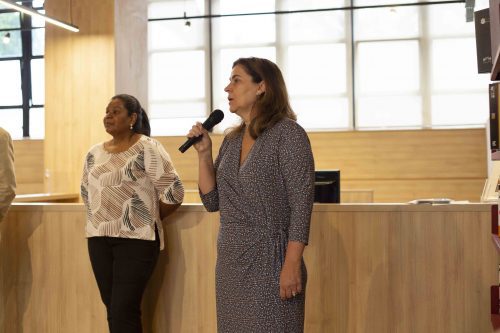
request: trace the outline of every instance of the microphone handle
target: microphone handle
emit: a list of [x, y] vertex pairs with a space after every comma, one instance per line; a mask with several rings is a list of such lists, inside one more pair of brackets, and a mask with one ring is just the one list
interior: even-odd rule
[[179, 146], [179, 150], [182, 154], [183, 153], [188, 149], [195, 143], [201, 140], [201, 139], [203, 135], [199, 135], [201, 136], [189, 138], [180, 148]]

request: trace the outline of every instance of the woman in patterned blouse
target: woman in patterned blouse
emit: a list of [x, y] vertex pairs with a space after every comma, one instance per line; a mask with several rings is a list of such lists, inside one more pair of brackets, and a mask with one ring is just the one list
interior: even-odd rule
[[161, 220], [178, 208], [183, 199], [184, 189], [169, 156], [160, 143], [150, 137], [150, 127], [147, 115], [137, 99], [133, 96], [122, 94], [113, 97], [107, 107], [103, 121], [106, 132], [111, 135], [112, 139], [91, 148], [86, 157], [81, 184], [81, 194], [86, 207], [87, 215], [86, 234], [88, 238], [89, 255], [102, 300], [106, 307], [110, 333], [142, 332], [141, 321], [141, 299], [147, 283], [153, 271], [160, 251], [163, 247], [163, 233]]
[[198, 122], [189, 132], [188, 137], [202, 137], [194, 146], [199, 156], [199, 188], [202, 201], [208, 211], [220, 211], [220, 226], [218, 238], [216, 277], [217, 324], [219, 333], [270, 332], [303, 332], [304, 322], [305, 287], [307, 274], [302, 254], [308, 241], [310, 221], [314, 196], [314, 161], [308, 137], [303, 128], [296, 123], [296, 117], [289, 104], [287, 90], [280, 70], [272, 61], [258, 58], [240, 58], [234, 62], [229, 83], [224, 90], [228, 93], [229, 111], [241, 117], [241, 124], [227, 132], [214, 163], [211, 140], [206, 130]]

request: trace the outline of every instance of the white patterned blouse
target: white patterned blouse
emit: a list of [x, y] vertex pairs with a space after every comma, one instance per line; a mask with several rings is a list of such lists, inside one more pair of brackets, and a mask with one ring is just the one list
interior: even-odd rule
[[160, 237], [160, 248], [163, 249], [163, 233], [159, 210], [159, 200], [167, 204], [177, 204], [182, 202], [184, 195], [184, 189], [182, 184], [168, 154], [160, 143], [149, 137], [143, 136], [126, 151], [118, 153], [110, 153], [105, 150], [103, 142], [92, 147], [86, 156], [81, 185], [81, 195], [85, 205], [87, 213], [86, 236], [91, 237], [101, 236], [155, 240], [155, 225]]

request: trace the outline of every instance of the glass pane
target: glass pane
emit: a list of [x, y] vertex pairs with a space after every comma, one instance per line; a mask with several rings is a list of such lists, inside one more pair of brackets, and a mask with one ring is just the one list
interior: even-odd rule
[[221, 14], [249, 13], [264, 12], [271, 12], [275, 10], [275, 0], [254, 0], [250, 1], [246, 0], [220, 0], [220, 7], [219, 9]]
[[271, 43], [275, 42], [276, 37], [275, 26], [275, 15], [262, 15], [258, 16], [225, 17], [214, 20], [214, 44], [225, 46]]
[[[276, 37], [275, 22], [275, 15], [260, 15], [256, 16], [247, 16], [223, 17], [213, 20], [213, 29], [214, 43], [216, 47], [225, 46], [273, 43]], [[269, 12], [275, 11], [275, 1], [271, 0], [255, 0], [251, 1], [245, 0], [222, 0], [215, 4], [215, 12], [223, 14], [237, 14], [246, 13]]]
[[161, 50], [185, 48], [199, 48], [204, 46], [205, 33], [208, 20], [200, 19], [195, 20], [190, 20], [190, 25], [189, 27], [185, 25], [186, 22], [182, 20], [164, 21], [151, 22], [148, 24], [149, 50]]
[[183, 17], [185, 11], [187, 16], [197, 16], [205, 14], [205, 9], [204, 0], [180, 0], [176, 1], [171, 1], [151, 2], [148, 6], [148, 18], [152, 19], [157, 18], [179, 17]]
[[0, 61], [0, 73], [2, 74], [0, 82], [0, 105], [8, 106], [11, 105], [22, 105], [21, 75], [20, 68], [20, 62], [16, 60], [10, 61]]
[[[23, 136], [23, 116], [22, 109], [0, 109], [0, 126], [10, 133], [11, 137], [14, 139], [21, 139]], [[0, 99], [1, 101], [1, 96]]]
[[32, 104], [37, 105], [41, 105], [45, 104], [45, 92], [44, 59], [34, 59], [31, 61], [32, 87]]
[[436, 95], [432, 97], [432, 126], [461, 125], [485, 125], [488, 119], [489, 109], [487, 88], [483, 94], [465, 94], [443, 95]]
[[328, 41], [335, 41], [339, 40], [343, 41], [345, 38], [345, 11], [331, 11], [329, 12], [307, 13], [302, 13], [286, 15], [282, 15], [284, 24], [284, 29], [282, 30], [284, 42], [305, 42]]
[[475, 0], [475, 5], [474, 9], [475, 11], [487, 8], [489, 8], [489, 0]]
[[30, 120], [29, 119], [30, 126], [30, 138], [35, 139], [44, 139], [45, 129], [45, 127], [44, 108], [34, 108], [30, 109], [30, 116], [29, 114]]
[[458, 89], [483, 89], [489, 83], [489, 74], [485, 75], [477, 75], [477, 62], [475, 40], [474, 38], [450, 39], [434, 40], [431, 45], [431, 70], [433, 90], [451, 91]]
[[206, 117], [186, 118], [171, 118], [165, 119], [159, 118], [155, 119], [151, 119], [151, 136], [185, 136], [189, 131], [193, 125], [198, 121], [203, 122]]
[[422, 105], [421, 98], [417, 96], [379, 96], [371, 97], [358, 98], [357, 103], [357, 128], [367, 128], [402, 127], [418, 127], [422, 126]]
[[163, 118], [189, 118], [202, 117], [206, 115], [206, 102], [189, 102], [185, 102], [175, 103], [155, 103], [150, 105], [149, 110], [150, 118], [154, 119]]
[[186, 51], [182, 52], [155, 53], [150, 56], [150, 103], [156, 103], [157, 101], [174, 100], [179, 100], [205, 97], [205, 51]]
[[0, 34], [0, 58], [11, 57], [22, 57], [22, 50], [21, 31], [2, 31]]
[[[419, 36], [419, 6], [408, 6], [406, 7], [392, 7], [372, 9], [360, 9], [354, 11], [354, 36], [356, 40], [384, 39], [397, 38], [411, 38]], [[413, 3], [417, 1], [411, 0], [387, 1], [358, 0], [353, 2], [357, 6], [371, 6], [379, 4], [406, 3]]]
[[416, 92], [419, 88], [419, 77], [420, 73], [419, 64], [419, 47], [417, 41], [391, 41], [389, 42], [367, 42], [358, 44], [358, 67], [357, 84], [363, 94], [369, 93], [390, 92]]
[[[341, 94], [346, 92], [346, 49], [345, 44], [329, 44], [325, 45], [314, 45], [292, 46], [288, 48], [288, 64], [287, 83], [291, 95], [322, 95]], [[311, 61], [311, 55], [314, 55], [314, 61]]]
[[36, 29], [32, 30], [32, 52], [33, 56], [44, 55], [45, 39], [45, 29]]
[[[38, 17], [33, 16], [32, 18], [31, 16], [32, 22], [32, 26], [35, 27], [45, 27], [45, 20], [42, 19]], [[45, 10], [38, 10], [38, 12], [45, 15], [46, 14]]]
[[474, 22], [466, 22], [465, 17], [465, 9], [463, 3], [457, 3], [455, 4], [438, 5], [432, 6], [427, 6], [428, 12], [428, 29], [431, 36], [450, 36], [456, 35], [460, 36], [467, 35], [474, 35]]
[[[0, 29], [20, 28], [20, 19], [19, 12], [13, 12], [11, 13], [4, 13], [0, 14]], [[2, 9], [1, 6], [0, 9]]]
[[331, 8], [335, 8], [344, 7], [349, 5], [350, 0], [281, 0], [280, 10], [295, 10], [312, 9]]
[[347, 98], [316, 98], [312, 99], [298, 98], [291, 98], [291, 104], [293, 109], [297, 115], [297, 122], [307, 130], [347, 129], [349, 128], [349, 115]]
[[40, 8], [44, 6], [44, 0], [33, 0], [32, 5], [33, 8]]

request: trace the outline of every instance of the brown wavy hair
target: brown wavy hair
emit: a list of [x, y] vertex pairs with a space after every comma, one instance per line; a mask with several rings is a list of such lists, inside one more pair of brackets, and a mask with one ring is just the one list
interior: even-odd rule
[[[255, 139], [261, 135], [267, 129], [273, 127], [276, 123], [285, 118], [296, 120], [296, 115], [291, 108], [287, 90], [283, 76], [277, 65], [271, 61], [263, 58], [250, 57], [248, 58], [239, 58], [233, 64], [232, 68], [239, 65], [251, 76], [254, 83], [265, 82], [265, 92], [258, 96], [256, 101], [254, 107], [258, 112], [249, 125], [249, 134]], [[243, 120], [240, 125], [227, 129], [226, 134], [229, 138], [234, 137], [244, 131], [245, 124]]]

